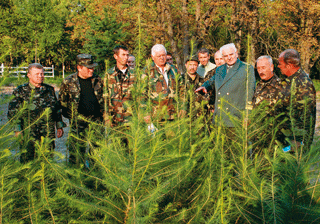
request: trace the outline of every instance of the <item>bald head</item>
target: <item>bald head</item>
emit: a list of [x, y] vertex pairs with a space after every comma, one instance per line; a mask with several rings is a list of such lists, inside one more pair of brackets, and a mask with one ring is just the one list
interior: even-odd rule
[[219, 49], [214, 55], [214, 58], [216, 66], [218, 67], [224, 64], [225, 64], [224, 58], [223, 57]]

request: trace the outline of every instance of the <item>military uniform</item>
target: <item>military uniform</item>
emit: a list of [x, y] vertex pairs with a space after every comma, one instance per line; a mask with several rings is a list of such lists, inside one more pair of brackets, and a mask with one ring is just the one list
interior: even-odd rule
[[[78, 115], [82, 112], [78, 110], [81, 98], [81, 90], [78, 72], [76, 72], [65, 79], [62, 83], [59, 94], [59, 100], [61, 103], [63, 116], [69, 119], [71, 137], [69, 134], [69, 141], [68, 145], [70, 154], [69, 161], [70, 163], [75, 164], [81, 162], [77, 159], [81, 159], [84, 164], [84, 156], [86, 149], [86, 141], [79, 140], [76, 136], [80, 136], [80, 140], [85, 138], [85, 131], [88, 130], [89, 122], [79, 119]], [[103, 88], [103, 84], [102, 79], [98, 76], [94, 74], [90, 79], [92, 84], [93, 91], [97, 101], [100, 107], [100, 113], [90, 116], [85, 116], [93, 121], [98, 122], [103, 122], [104, 107]], [[80, 157], [76, 156], [80, 152]], [[90, 151], [92, 150], [90, 147]]]
[[202, 95], [201, 93], [194, 93], [195, 90], [203, 85], [205, 79], [201, 78], [199, 74], [197, 72], [195, 79], [193, 79], [186, 73], [182, 75], [183, 89], [181, 92], [182, 93], [184, 92], [183, 96], [184, 98], [185, 96], [188, 107], [187, 108], [189, 112], [190, 106], [190, 102], [191, 100], [188, 91], [191, 91], [193, 95], [192, 104], [192, 110], [194, 111], [193, 115], [199, 116], [204, 113], [204, 108], [200, 105], [202, 105], [202, 101], [207, 101], [206, 93], [206, 95]]
[[309, 148], [312, 143], [315, 129], [316, 115], [316, 93], [315, 88], [311, 80], [305, 72], [300, 68], [294, 75], [284, 78], [285, 92], [283, 103], [283, 110], [285, 113], [288, 120], [285, 124], [281, 129], [282, 133], [291, 141], [303, 142], [305, 148]]
[[283, 98], [283, 92], [282, 94], [283, 86], [281, 80], [278, 76], [274, 74], [274, 76], [269, 80], [268, 81], [260, 80], [257, 84], [256, 88], [252, 101], [253, 108], [255, 108], [259, 106], [263, 101], [267, 101], [270, 108], [272, 108], [279, 100]]
[[[8, 118], [11, 119], [19, 113], [17, 128], [16, 126], [16, 131], [22, 131], [23, 137], [25, 140], [22, 146], [26, 147], [27, 152], [22, 154], [21, 158], [21, 162], [26, 162], [35, 158], [35, 141], [40, 141], [42, 137], [47, 137], [54, 139], [55, 137], [55, 128], [59, 129], [67, 126], [62, 121], [60, 106], [55, 94], [54, 88], [46, 84], [42, 84], [40, 88], [37, 88], [29, 82], [16, 88], [13, 93], [14, 97], [9, 104], [8, 111]], [[49, 117], [42, 114], [48, 109], [49, 111]], [[54, 141], [51, 144], [51, 149], [54, 149]]]
[[[166, 82], [162, 74], [157, 66], [153, 63], [152, 68], [144, 70], [147, 74], [148, 87], [147, 94], [147, 98], [151, 99], [152, 106], [151, 111], [152, 117], [159, 121], [164, 120], [173, 120], [175, 117], [176, 110], [175, 106], [176, 102], [175, 98], [178, 93], [180, 87], [176, 86], [175, 74], [173, 69], [171, 65], [167, 63], [165, 66], [165, 70], [167, 74], [168, 78], [168, 85]], [[165, 111], [161, 108], [166, 107]]]
[[[80, 84], [78, 77], [78, 73], [74, 73], [67, 77], [63, 82], [60, 88], [59, 96], [59, 100], [61, 103], [63, 116], [69, 119], [71, 119], [75, 118], [78, 114], [78, 110], [80, 99], [80, 95], [81, 91]], [[103, 114], [104, 108], [103, 88], [103, 84], [102, 80], [99, 76], [95, 75], [91, 78], [93, 89], [94, 89], [94, 93], [97, 98], [100, 108], [101, 114]]]
[[129, 117], [132, 116], [132, 107], [127, 102], [132, 100], [132, 93], [131, 91], [134, 85], [135, 81], [135, 76], [132, 71], [128, 67], [124, 75], [119, 69], [116, 65], [115, 67], [108, 71], [107, 78], [107, 91], [106, 95], [107, 103], [107, 114], [111, 117], [113, 126], [117, 126], [128, 122]]
[[285, 138], [282, 133], [279, 129], [279, 125], [285, 121], [285, 117], [281, 114], [283, 111], [283, 100], [285, 97], [286, 92], [284, 90], [285, 85], [285, 81], [282, 81], [278, 76], [274, 74], [272, 78], [266, 81], [260, 80], [257, 84], [255, 92], [252, 101], [253, 109], [255, 110], [253, 114], [251, 124], [251, 128], [253, 128], [251, 137], [255, 151], [263, 149], [273, 145], [275, 140], [277, 140], [284, 144]]

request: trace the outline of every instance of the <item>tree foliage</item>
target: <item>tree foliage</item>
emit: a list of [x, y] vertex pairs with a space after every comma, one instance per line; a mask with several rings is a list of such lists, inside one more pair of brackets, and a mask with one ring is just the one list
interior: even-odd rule
[[[67, 63], [70, 69], [77, 53], [88, 51], [92, 52], [98, 56], [98, 60], [102, 62], [106, 59], [112, 61], [111, 46], [121, 43], [129, 46], [130, 52], [142, 56], [141, 65], [145, 65], [145, 60], [150, 57], [150, 47], [158, 42], [164, 44], [173, 55], [180, 70], [184, 70], [184, 62], [187, 57], [201, 47], [206, 47], [213, 52], [217, 50], [224, 44], [234, 42], [239, 49], [240, 56], [243, 60], [247, 58], [249, 63], [254, 64], [257, 57], [263, 54], [268, 54], [276, 59], [282, 50], [289, 48], [296, 48], [301, 54], [303, 67], [308, 73], [318, 60], [319, 50], [319, 19], [320, 5], [318, 1], [312, 0], [292, 0], [288, 1], [280, 0], [271, 1], [267, 0], [243, 1], [236, 0], [228, 1], [220, 0], [214, 1], [204, 0], [180, 1], [166, 0], [147, 0], [143, 1], [133, 0], [111, 1], [103, 0], [93, 1], [83, 0], [79, 1], [69, 0], [30, 1], [22, 0], [6, 0], [1, 3], [0, 44], [0, 53], [4, 58], [3, 63], [14, 65], [39, 58], [41, 62], [55, 64], [59, 66], [63, 63]], [[247, 54], [248, 36], [250, 36], [250, 50], [251, 54]], [[189, 46], [192, 41], [193, 46]]]
[[[154, 133], [149, 133], [147, 125], [142, 122], [143, 112], [138, 110], [133, 116], [127, 127], [113, 128], [92, 122], [85, 138], [88, 145], [97, 145], [91, 154], [87, 156], [90, 166], [72, 167], [60, 161], [66, 159], [65, 154], [57, 153], [52, 158], [48, 150], [49, 139], [43, 138], [37, 145], [37, 156], [35, 160], [23, 165], [16, 161], [20, 153], [17, 149], [18, 142], [12, 135], [12, 123], [7, 123], [0, 127], [0, 165], [0, 223], [140, 223], [318, 223], [320, 214], [319, 193], [319, 145], [316, 141], [309, 151], [298, 150], [291, 154], [283, 152], [281, 148], [272, 142], [265, 148], [254, 154], [250, 153], [253, 146], [250, 141], [252, 135], [263, 137], [263, 131], [255, 127], [259, 123], [252, 122], [248, 128], [244, 128], [241, 122], [237, 123], [232, 141], [228, 140], [231, 134], [218, 123], [209, 133], [203, 117], [193, 118], [180, 118], [170, 122], [154, 122], [158, 130]], [[134, 101], [127, 105], [134, 108], [139, 104]], [[192, 114], [195, 108], [190, 108], [187, 114]], [[249, 116], [260, 116], [258, 112]]]

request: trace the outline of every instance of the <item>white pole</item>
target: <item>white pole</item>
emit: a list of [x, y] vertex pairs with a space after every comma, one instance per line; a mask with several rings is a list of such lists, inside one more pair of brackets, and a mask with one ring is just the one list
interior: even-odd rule
[[1, 75], [0, 76], [3, 76], [4, 70], [4, 64], [2, 62], [1, 66], [1, 70], [0, 71]]

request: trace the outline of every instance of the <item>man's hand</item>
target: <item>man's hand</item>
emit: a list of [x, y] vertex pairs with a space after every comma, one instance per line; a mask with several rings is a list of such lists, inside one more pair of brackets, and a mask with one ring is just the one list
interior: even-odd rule
[[57, 129], [57, 138], [61, 138], [63, 136], [64, 132], [62, 128], [58, 128], [60, 129]]
[[205, 87], [202, 86], [198, 88], [194, 91], [197, 92], [204, 92], [202, 93], [207, 94], [207, 91]]
[[149, 115], [144, 117], [144, 121], [148, 124], [152, 123], [151, 122], [151, 116]]

